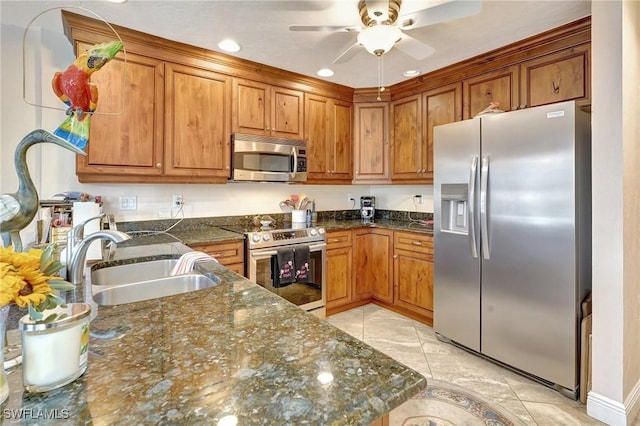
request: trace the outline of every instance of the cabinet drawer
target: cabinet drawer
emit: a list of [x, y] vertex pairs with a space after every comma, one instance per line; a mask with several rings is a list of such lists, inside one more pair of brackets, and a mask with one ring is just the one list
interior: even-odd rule
[[330, 249], [346, 247], [352, 247], [352, 235], [351, 231], [334, 231], [329, 233], [328, 231], [326, 241], [327, 245], [327, 249]]
[[234, 241], [230, 242], [212, 244], [196, 245], [190, 246], [193, 250], [205, 252], [216, 259], [223, 265], [229, 265], [237, 263], [244, 263], [244, 245], [242, 241]]
[[403, 251], [413, 253], [413, 256], [424, 254], [424, 255], [433, 256], [433, 238], [430, 236], [422, 234], [406, 232], [395, 232], [394, 237], [394, 247], [396, 252]]

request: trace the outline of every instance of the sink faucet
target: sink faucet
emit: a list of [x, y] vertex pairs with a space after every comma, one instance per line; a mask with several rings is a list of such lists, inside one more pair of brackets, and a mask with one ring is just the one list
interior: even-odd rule
[[67, 277], [70, 277], [71, 273], [71, 266], [73, 257], [77, 249], [76, 248], [79, 243], [84, 239], [84, 234], [85, 226], [90, 222], [94, 220], [101, 219], [106, 215], [101, 213], [101, 215], [95, 216], [88, 219], [70, 229], [67, 235], [66, 262], [66, 267]]
[[102, 231], [94, 232], [80, 241], [75, 248], [69, 267], [70, 275], [66, 278], [74, 285], [78, 285], [83, 282], [83, 278], [87, 252], [89, 247], [93, 241], [101, 239], [102, 240], [107, 240], [117, 244], [125, 241], [131, 239], [129, 235], [120, 231], [104, 230]]

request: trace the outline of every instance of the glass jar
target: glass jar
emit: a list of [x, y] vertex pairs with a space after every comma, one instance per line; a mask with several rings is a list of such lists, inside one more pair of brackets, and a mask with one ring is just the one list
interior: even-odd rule
[[4, 369], [4, 349], [6, 337], [6, 327], [10, 306], [6, 305], [1, 307], [0, 308], [0, 405], [8, 398], [9, 394], [9, 388], [8, 381], [6, 373]]
[[23, 383], [26, 390], [30, 392], [45, 392], [65, 385], [75, 380], [83, 374], [87, 367], [88, 355], [89, 327], [91, 307], [85, 303], [69, 303], [65, 308], [59, 307], [53, 310], [43, 312], [45, 317], [53, 313], [66, 314], [64, 318], [45, 323], [32, 321], [27, 314], [20, 319], [19, 327], [21, 331], [23, 360], [22, 361]]

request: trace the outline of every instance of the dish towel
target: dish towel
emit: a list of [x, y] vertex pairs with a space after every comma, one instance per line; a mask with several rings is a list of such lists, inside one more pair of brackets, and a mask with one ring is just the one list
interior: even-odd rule
[[295, 276], [296, 282], [301, 283], [308, 283], [310, 278], [309, 275], [310, 251], [309, 246], [303, 245], [296, 248], [294, 254], [295, 272]]
[[203, 252], [197, 251], [192, 251], [182, 255], [178, 260], [178, 261], [171, 271], [169, 275], [172, 276], [188, 273], [192, 272], [196, 263], [206, 261], [212, 261], [217, 262], [217, 260], [209, 255]]
[[278, 280], [274, 280], [274, 287], [283, 286], [294, 282], [294, 253], [293, 249], [289, 248], [279, 248], [277, 251], [277, 262]]

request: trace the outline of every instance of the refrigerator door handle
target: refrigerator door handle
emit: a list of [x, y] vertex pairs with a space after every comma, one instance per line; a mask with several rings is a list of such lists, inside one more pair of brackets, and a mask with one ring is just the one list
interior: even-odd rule
[[471, 254], [473, 258], [478, 258], [478, 251], [476, 239], [475, 224], [475, 215], [476, 185], [476, 181], [478, 161], [478, 157], [474, 156], [471, 163], [469, 181], [469, 191], [467, 203], [467, 208], [468, 212], [470, 244]]
[[480, 196], [480, 227], [482, 251], [482, 255], [483, 259], [490, 260], [490, 251], [488, 235], [488, 188], [489, 162], [489, 156], [483, 156], [482, 160], [481, 171]]

